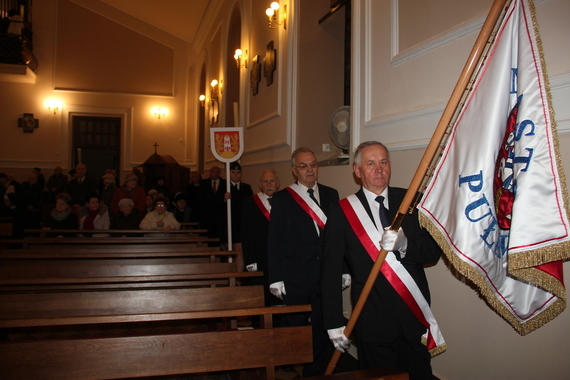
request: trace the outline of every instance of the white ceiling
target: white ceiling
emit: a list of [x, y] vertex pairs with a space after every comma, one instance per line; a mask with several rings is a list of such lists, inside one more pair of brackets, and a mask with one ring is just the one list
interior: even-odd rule
[[[192, 43], [199, 30], [199, 28], [209, 11], [211, 12], [214, 6], [224, 0], [99, 0], [128, 14], [186, 41]], [[228, 0], [225, 0], [228, 4], [232, 3]]]

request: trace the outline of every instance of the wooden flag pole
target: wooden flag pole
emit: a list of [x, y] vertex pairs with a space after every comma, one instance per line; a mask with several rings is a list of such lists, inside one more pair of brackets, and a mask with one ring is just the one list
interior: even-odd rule
[[[512, 0], [495, 0], [490, 10], [449, 100], [425, 152], [390, 228], [391, 230], [398, 231], [406, 214], [410, 212], [411, 205], [416, 196], [432, 162], [444, 137], [450, 122], [470, 81], [496, 25], [507, 4]], [[344, 332], [345, 336], [350, 336], [379, 273], [388, 252], [382, 249], [379, 254], [373, 266], [350, 318]], [[341, 351], [335, 350], [324, 375], [332, 374], [340, 357]]]

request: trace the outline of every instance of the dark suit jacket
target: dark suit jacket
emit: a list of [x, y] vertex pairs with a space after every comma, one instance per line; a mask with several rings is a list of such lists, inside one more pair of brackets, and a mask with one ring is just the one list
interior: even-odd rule
[[202, 198], [202, 190], [201, 186], [195, 186], [191, 183], [186, 186], [185, 191], [187, 198], [187, 203], [191, 210], [190, 217], [190, 222], [199, 222], [200, 220], [202, 201], [201, 196]]
[[231, 195], [232, 229], [232, 242], [237, 243], [242, 242], [241, 232], [242, 218], [242, 212], [244, 199], [250, 197], [254, 194], [250, 185], [242, 182], [240, 182], [240, 186], [239, 191], [237, 187], [232, 184], [230, 186]]
[[266, 296], [266, 305], [270, 304], [269, 282], [267, 270], [268, 264], [268, 252], [267, 250], [269, 225], [270, 223], [259, 208], [253, 197], [247, 197], [243, 202], [241, 227], [241, 240], [245, 266], [253, 263], [257, 263], [257, 270], [264, 272], [263, 278], [259, 278], [255, 277], [251, 279], [250, 283], [254, 285], [264, 285], [264, 289]]
[[[286, 293], [284, 299], [285, 304], [297, 304], [310, 303], [310, 295], [318, 290], [320, 275], [321, 248], [323, 232], [319, 235], [316, 230], [313, 220], [292, 197], [288, 190], [284, 189], [273, 195], [271, 219], [269, 230], [268, 250], [269, 254], [269, 284], [280, 281], [284, 281]], [[318, 187], [321, 207], [327, 216], [331, 205], [339, 200], [338, 192], [334, 189], [319, 183]]]
[[[340, 206], [335, 204], [325, 227], [321, 286], [324, 324], [326, 329], [337, 328], [346, 325], [342, 312], [341, 277], [343, 270], [343, 262], [347, 264], [352, 278], [352, 301], [356, 303], [371, 270], [373, 262], [349, 224]], [[402, 335], [411, 340], [419, 339], [426, 330], [393, 288], [384, 276], [380, 273], [354, 329], [356, 338], [363, 341], [391, 343], [396, 336]], [[429, 303], [430, 301], [429, 289], [423, 265], [436, 263], [441, 255], [441, 251], [429, 233], [420, 227], [416, 210], [412, 215], [406, 215], [402, 227], [408, 239], [408, 248], [405, 258], [400, 261], [413, 278]], [[405, 194], [405, 189], [388, 187], [389, 207], [389, 220], [392, 221]], [[362, 189], [356, 193], [368, 213], [360, 218], [372, 218], [371, 211]]]
[[202, 180], [200, 185], [202, 206], [201, 212], [200, 227], [208, 229], [207, 237], [219, 237], [225, 240], [226, 230], [225, 222], [226, 220], [226, 204], [224, 200], [224, 195], [226, 191], [226, 180], [221, 178], [220, 179], [215, 193], [213, 192], [210, 178]]
[[94, 193], [96, 194], [98, 193], [97, 186], [97, 182], [90, 177], [86, 175], [82, 183], [79, 183], [77, 178], [75, 178], [68, 183], [67, 189], [67, 193], [71, 196], [72, 200], [72, 204], [79, 204], [80, 206], [84, 206], [87, 200], [88, 196]]

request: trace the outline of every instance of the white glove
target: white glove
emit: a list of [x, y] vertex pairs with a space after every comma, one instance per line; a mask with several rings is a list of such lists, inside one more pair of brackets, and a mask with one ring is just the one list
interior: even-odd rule
[[351, 275], [349, 274], [343, 274], [342, 277], [342, 290], [344, 290], [350, 286], [351, 284]]
[[285, 287], [283, 281], [281, 281], [270, 284], [269, 289], [272, 295], [273, 295], [281, 300], [283, 300], [283, 295], [286, 295]]
[[387, 251], [399, 251], [401, 254], [401, 258], [404, 258], [407, 249], [408, 241], [406, 236], [402, 228], [397, 231], [393, 231], [389, 229], [391, 227], [387, 227], [384, 232], [381, 239], [380, 244], [381, 248]]
[[246, 266], [246, 270], [250, 272], [257, 271], [257, 263], [253, 263], [251, 264], [250, 264]]
[[343, 327], [332, 329], [327, 330], [329, 337], [335, 348], [337, 350], [343, 353], [350, 347], [351, 341], [344, 335], [345, 325]]

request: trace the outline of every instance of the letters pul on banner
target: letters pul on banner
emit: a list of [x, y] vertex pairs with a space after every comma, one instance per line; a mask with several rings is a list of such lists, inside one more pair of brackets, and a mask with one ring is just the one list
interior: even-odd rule
[[453, 266], [477, 285], [491, 307], [504, 318], [522, 335], [539, 328], [562, 312], [566, 304], [566, 292], [563, 284], [562, 261], [570, 258], [570, 226], [567, 206], [568, 196], [559, 154], [554, 115], [551, 107], [548, 81], [544, 71], [544, 64], [533, 5], [526, 0], [512, 0], [492, 46], [453, 129], [447, 145], [419, 206], [421, 221], [436, 238]]

